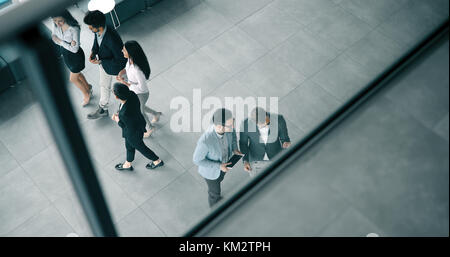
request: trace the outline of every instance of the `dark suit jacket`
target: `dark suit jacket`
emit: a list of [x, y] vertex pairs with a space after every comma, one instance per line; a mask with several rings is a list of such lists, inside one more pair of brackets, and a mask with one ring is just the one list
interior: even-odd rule
[[244, 154], [246, 154], [243, 159], [245, 161], [259, 161], [263, 160], [265, 154], [267, 151], [268, 158], [271, 159], [282, 150], [282, 144], [285, 142], [290, 142], [290, 140], [285, 120], [282, 115], [274, 114], [269, 113], [270, 117], [269, 130], [269, 139], [267, 144], [260, 142], [260, 134], [255, 122], [247, 119], [243, 122], [243, 126], [240, 132], [240, 141], [239, 139], [240, 151]]
[[124, 57], [122, 51], [123, 43], [120, 37], [114, 28], [108, 26], [102, 41], [99, 47], [97, 36], [95, 35], [94, 43], [92, 48], [92, 52], [95, 56], [97, 53], [100, 61], [101, 59], [101, 64], [107, 74], [112, 75], [117, 75], [123, 69], [124, 69], [127, 61]]
[[146, 122], [141, 112], [140, 107], [140, 102], [137, 96], [134, 92], [130, 91], [130, 95], [125, 103], [122, 107], [119, 112], [119, 120], [118, 124], [122, 129], [122, 137], [126, 138], [130, 138], [130, 137], [142, 135], [146, 130]]

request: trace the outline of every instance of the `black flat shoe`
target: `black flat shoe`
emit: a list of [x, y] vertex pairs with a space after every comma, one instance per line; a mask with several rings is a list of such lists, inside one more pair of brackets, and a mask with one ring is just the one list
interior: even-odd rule
[[120, 171], [125, 170], [133, 171], [133, 167], [131, 166], [128, 168], [123, 168], [123, 163], [120, 163], [116, 165], [115, 168], [115, 169]]
[[164, 165], [164, 163], [161, 159], [161, 162], [156, 165], [152, 162], [148, 163], [146, 166], [147, 169], [154, 169], [156, 168]]

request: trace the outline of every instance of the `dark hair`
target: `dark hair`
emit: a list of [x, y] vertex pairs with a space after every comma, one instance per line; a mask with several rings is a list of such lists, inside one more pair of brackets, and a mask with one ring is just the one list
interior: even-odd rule
[[220, 108], [215, 111], [212, 118], [212, 121], [214, 125], [220, 125], [224, 126], [226, 122], [226, 121], [233, 118], [233, 115], [231, 111], [225, 108]]
[[[63, 12], [56, 15], [51, 16], [52, 18], [61, 17], [63, 18], [68, 25], [72, 27], [76, 27], [80, 28], [80, 26], [77, 20], [73, 17], [69, 11], [65, 10]], [[56, 26], [56, 24], [53, 25]]]
[[85, 24], [90, 25], [95, 28], [104, 27], [105, 27], [106, 19], [105, 15], [100, 11], [96, 10], [94, 11], [88, 11], [85, 16], [83, 20]]
[[121, 83], [115, 83], [113, 87], [114, 94], [120, 99], [123, 100], [127, 100], [130, 94], [130, 92], [129, 88], [125, 85]]
[[256, 107], [256, 108], [252, 110], [251, 115], [252, 120], [257, 122], [258, 123], [265, 123], [266, 121], [266, 117], [269, 117], [269, 113], [264, 110], [264, 109], [260, 107]]
[[137, 41], [126, 41], [124, 45], [126, 50], [127, 50], [129, 57], [135, 65], [137, 65], [143, 72], [147, 80], [149, 78], [151, 71], [148, 60], [143, 50]]

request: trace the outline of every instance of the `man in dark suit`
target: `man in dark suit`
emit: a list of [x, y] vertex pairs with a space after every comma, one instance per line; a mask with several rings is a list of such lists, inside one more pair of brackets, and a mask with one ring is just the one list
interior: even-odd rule
[[112, 79], [118, 75], [121, 70], [125, 67], [127, 61], [122, 54], [123, 43], [119, 35], [114, 28], [105, 25], [106, 23], [106, 17], [101, 11], [89, 11], [84, 18], [84, 22], [88, 25], [90, 30], [95, 33], [94, 41], [89, 61], [94, 64], [99, 64], [100, 78], [100, 100], [98, 109], [92, 113], [88, 114], [88, 119], [95, 119], [108, 116], [108, 105], [110, 96]]
[[291, 144], [285, 120], [283, 116], [278, 114], [272, 114], [265, 111], [262, 107], [257, 107], [251, 112], [250, 119], [245, 119], [241, 127], [239, 144], [241, 152], [246, 155], [243, 157], [244, 163], [244, 169], [249, 172], [250, 176], [254, 176], [272, 159], [284, 148], [288, 148]]
[[126, 162], [115, 165], [116, 170], [134, 170], [131, 164], [134, 159], [136, 150], [152, 161], [146, 165], [146, 168], [153, 169], [164, 165], [164, 163], [152, 150], [147, 147], [143, 141], [143, 135], [146, 131], [146, 122], [141, 112], [139, 99], [136, 94], [125, 85], [120, 83], [114, 83], [114, 93], [117, 99], [119, 99], [121, 103], [119, 108], [119, 112], [110, 117], [122, 128], [122, 137], [125, 138], [125, 144], [127, 152]]

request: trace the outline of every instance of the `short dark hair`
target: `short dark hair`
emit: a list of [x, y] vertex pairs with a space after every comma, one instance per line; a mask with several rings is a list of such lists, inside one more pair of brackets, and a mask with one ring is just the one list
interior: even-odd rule
[[266, 122], [266, 118], [271, 116], [269, 114], [264, 108], [260, 107], [257, 107], [253, 109], [251, 113], [251, 119], [257, 123], [259, 124], [264, 123]]
[[106, 16], [100, 11], [96, 10], [94, 11], [88, 11], [85, 16], [83, 20], [85, 24], [90, 25], [95, 28], [105, 27], [106, 20]]
[[225, 108], [220, 108], [215, 111], [212, 118], [212, 121], [214, 125], [220, 125], [224, 126], [226, 122], [226, 121], [233, 118], [233, 115], [231, 111]]
[[130, 90], [129, 90], [128, 86], [125, 85], [121, 83], [115, 83], [113, 87], [114, 94], [120, 99], [123, 100], [127, 100], [130, 94]]

